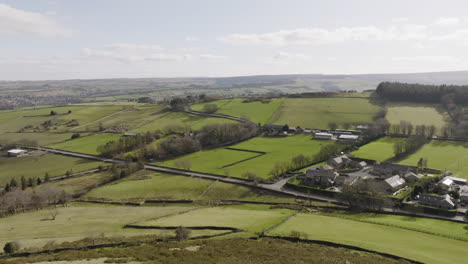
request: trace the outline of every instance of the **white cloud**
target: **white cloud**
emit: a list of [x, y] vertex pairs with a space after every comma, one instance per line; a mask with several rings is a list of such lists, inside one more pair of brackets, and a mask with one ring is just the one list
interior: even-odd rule
[[276, 45], [299, 44], [313, 44], [318, 45], [323, 44], [338, 43], [348, 41], [386, 40], [406, 40], [419, 39], [426, 36], [426, 31], [427, 27], [423, 25], [404, 25], [402, 26], [394, 26], [386, 28], [381, 28], [374, 26], [350, 27], [342, 27], [330, 30], [323, 28], [302, 28], [290, 30], [282, 30], [275, 32], [255, 34], [232, 34], [219, 38], [220, 41], [236, 44], [271, 44]]
[[227, 56], [223, 56], [210, 54], [201, 54], [200, 56], [199, 54], [199, 58], [205, 60], [224, 60], [228, 58]]
[[71, 30], [64, 27], [51, 16], [49, 15], [16, 9], [4, 4], [0, 4], [0, 34], [33, 34], [48, 37], [58, 37], [69, 36], [73, 33]]
[[199, 59], [206, 60], [216, 60], [227, 59], [227, 57], [218, 55], [206, 54], [197, 55], [188, 53], [170, 52], [171, 51], [162, 52], [163, 49], [159, 46], [155, 45], [147, 45], [124, 43], [114, 44], [106, 45], [101, 48], [85, 48], [82, 50], [82, 54], [85, 58], [92, 59], [108, 59], [128, 63], [140, 62], [163, 61], [182, 61]]
[[300, 28], [288, 30], [282, 30], [274, 32], [241, 34], [243, 33], [228, 34], [217, 39], [230, 44], [247, 45], [321, 45], [354, 41], [412, 41], [425, 42], [426, 46], [428, 41], [450, 41], [457, 43], [468, 44], [468, 30], [457, 26], [460, 22], [460, 19], [452, 17], [442, 17], [437, 20], [436, 23], [427, 25], [417, 24], [404, 24], [398, 23], [385, 27], [369, 26], [347, 27], [341, 27], [332, 29], [320, 28]]
[[460, 24], [460, 19], [455, 17], [440, 17], [435, 21], [435, 25], [442, 26], [456, 26]]
[[185, 39], [185, 41], [190, 42], [195, 42], [199, 41], [199, 38], [192, 36], [187, 36]]
[[448, 63], [459, 62], [460, 60], [461, 59], [451, 56], [413, 56], [411, 57], [396, 57], [392, 58], [392, 61], [407, 63], [417, 62], [418, 63], [426, 63], [424, 62], [433, 63]]
[[133, 51], [158, 51], [163, 49], [161, 46], [157, 45], [145, 45], [141, 44], [125, 43], [113, 43], [115, 44], [110, 44], [103, 47], [105, 48], [113, 50]]
[[309, 58], [308, 56], [303, 54], [297, 53], [293, 53], [281, 51], [271, 57], [266, 59], [265, 63], [270, 64], [289, 64], [301, 62], [306, 62]]

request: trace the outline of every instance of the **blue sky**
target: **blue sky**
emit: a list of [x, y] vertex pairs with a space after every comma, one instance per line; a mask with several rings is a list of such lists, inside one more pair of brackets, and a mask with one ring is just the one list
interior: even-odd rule
[[356, 1], [339, 0], [317, 1], [260, 1], [254, 0], [214, 1], [100, 0], [96, 1], [86, 0], [18, 0], [0, 1], [0, 80], [68, 79], [77, 78], [218, 76], [269, 74], [314, 73], [337, 74], [416, 72], [433, 71], [468, 70], [468, 1], [395, 0], [391, 1], [362, 0]]

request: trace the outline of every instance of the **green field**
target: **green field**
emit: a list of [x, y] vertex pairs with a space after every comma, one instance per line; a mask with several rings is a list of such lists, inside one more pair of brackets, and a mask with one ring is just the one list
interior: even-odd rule
[[123, 229], [124, 225], [187, 210], [193, 207], [181, 206], [145, 207], [134, 207], [75, 203], [65, 207], [57, 207], [58, 213], [56, 220], [48, 220], [50, 211], [46, 210], [18, 214], [4, 218], [0, 222], [0, 244], [3, 245], [9, 241], [19, 241], [24, 247], [35, 246], [40, 246], [52, 240], [57, 242], [78, 240], [90, 236], [97, 236], [102, 233], [106, 236], [131, 236], [147, 234], [158, 234], [158, 231], [152, 230]]
[[295, 216], [273, 231], [273, 235], [289, 236], [293, 230], [307, 233], [310, 239], [322, 240], [351, 245], [357, 246], [369, 249], [392, 254], [428, 263], [447, 264], [466, 262], [466, 250], [468, 242], [451, 239], [398, 228], [366, 223], [314, 214], [300, 214]]
[[110, 117], [77, 129], [75, 130], [80, 131], [98, 131], [101, 124], [105, 129], [107, 129], [122, 131], [132, 130], [143, 126], [159, 118], [160, 114], [161, 114], [165, 107], [158, 105], [141, 105], [130, 108], [127, 108], [126, 111], [122, 111]]
[[48, 145], [64, 141], [70, 139], [72, 133], [2, 133], [0, 136], [0, 144], [18, 143], [25, 142], [29, 142], [34, 143], [40, 146]]
[[378, 223], [380, 224], [423, 232], [427, 232], [433, 234], [463, 239], [468, 239], [468, 231], [467, 233], [468, 224], [445, 221], [427, 218], [402, 216], [400, 215], [381, 214], [361, 213], [357, 214], [341, 212], [336, 212], [329, 214], [324, 214], [324, 216], [332, 216], [349, 219], [357, 221], [373, 223]]
[[[123, 106], [112, 106], [108, 105], [104, 106], [94, 105], [90, 106], [84, 105], [71, 105], [73, 106], [57, 107], [45, 107], [34, 109], [27, 109], [8, 111], [0, 111], [0, 132], [17, 132], [26, 126], [30, 125], [34, 127], [39, 126], [44, 122], [50, 120], [54, 121], [56, 124], [50, 127], [50, 131], [56, 132], [57, 131], [67, 131], [74, 128], [66, 124], [75, 118], [78, 121], [79, 125], [87, 124], [95, 121], [122, 110]], [[51, 110], [56, 111], [57, 115], [50, 115]], [[43, 128], [39, 128], [40, 132], [44, 130]], [[68, 114], [69, 109], [72, 113]]]
[[433, 140], [431, 143], [427, 144], [413, 154], [399, 162], [400, 164], [417, 166], [416, 165], [420, 158], [426, 158], [428, 161], [428, 167], [441, 170], [447, 170], [452, 172], [462, 178], [468, 178], [468, 143], [462, 142], [441, 141]]
[[185, 131], [198, 130], [204, 126], [209, 124], [232, 123], [236, 123], [236, 121], [220, 118], [205, 117], [186, 113], [178, 112], [167, 112], [158, 115], [150, 122], [140, 127], [130, 130], [133, 132], [142, 132], [160, 130], [164, 130], [170, 127], [182, 127]]
[[121, 134], [103, 133], [98, 133], [88, 136], [86, 136], [56, 144], [48, 145], [48, 147], [64, 150], [72, 151], [76, 152], [96, 155], [100, 153], [97, 152], [97, 146], [104, 145], [108, 142], [112, 141], [116, 141], [122, 136]]
[[372, 123], [373, 116], [379, 111], [380, 107], [376, 105], [371, 104], [368, 99], [356, 98], [288, 98], [283, 103], [278, 110], [268, 122], [269, 124], [282, 125], [287, 124], [294, 127], [298, 126], [306, 128], [310, 128], [325, 129], [329, 128], [329, 123], [333, 122], [342, 128], [345, 123], [353, 124]]
[[149, 199], [170, 199], [174, 200], [179, 199], [202, 200], [238, 200], [261, 201], [290, 202], [294, 202], [294, 198], [289, 198], [278, 196], [269, 195], [246, 187], [226, 183], [187, 177], [150, 172], [139, 172], [119, 182], [95, 189], [85, 196], [89, 199], [101, 199], [117, 201], [142, 200]]
[[243, 101], [247, 99], [239, 98], [235, 98], [233, 99], [226, 99], [203, 103], [196, 104], [192, 106], [192, 109], [196, 111], [203, 111], [203, 106], [206, 104], [216, 104], [219, 109], [216, 113], [224, 114], [234, 116], [241, 117], [245, 117], [253, 122], [258, 123], [265, 124], [272, 116], [277, 110], [284, 100], [283, 98], [279, 99], [272, 99], [267, 103], [263, 103], [258, 101], [245, 103]]
[[103, 163], [99, 162], [65, 156], [59, 155], [47, 154], [36, 151], [27, 156], [16, 158], [0, 158], [0, 185], [13, 178], [19, 179], [21, 176], [30, 177], [44, 177], [45, 173], [49, 173], [50, 177], [64, 175], [67, 171], [78, 172], [96, 168]]
[[[302, 154], [308, 156], [312, 156], [318, 153], [321, 146], [330, 143], [326, 141], [313, 140], [308, 136], [291, 136], [287, 137], [276, 138], [266, 137], [257, 137], [233, 146], [233, 148], [267, 152], [267, 154], [224, 168], [221, 167], [235, 161], [231, 155], [240, 155], [235, 159], [239, 161], [243, 158], [249, 157], [252, 153], [236, 151], [230, 151], [223, 149], [210, 150], [198, 152], [184, 156], [178, 159], [188, 160], [192, 165], [192, 170], [219, 174], [237, 177], [241, 177], [247, 171], [252, 172], [265, 179], [270, 177], [269, 173], [276, 162], [289, 162], [292, 157]], [[177, 159], [158, 163], [163, 166], [176, 167], [175, 162]]]
[[218, 207], [201, 209], [165, 218], [154, 220], [139, 222], [138, 225], [147, 226], [184, 226], [188, 227], [197, 226], [209, 226], [232, 227], [239, 228], [249, 233], [260, 232], [280, 222], [293, 213], [293, 211], [282, 209], [269, 209], [268, 206], [260, 205], [242, 205], [240, 206]]
[[[438, 112], [434, 106], [422, 104], [410, 103], [391, 103], [387, 105], [388, 112], [386, 117], [388, 121], [392, 124], [400, 124], [401, 121], [405, 121], [409, 122], [415, 126], [418, 125], [433, 125], [439, 128], [443, 127], [446, 124], [445, 119], [445, 115]], [[436, 134], [438, 131], [436, 129]]]
[[352, 153], [355, 157], [360, 158], [369, 159], [379, 161], [384, 161], [394, 157], [394, 144], [405, 139], [384, 137], [360, 147], [357, 151], [353, 151]]

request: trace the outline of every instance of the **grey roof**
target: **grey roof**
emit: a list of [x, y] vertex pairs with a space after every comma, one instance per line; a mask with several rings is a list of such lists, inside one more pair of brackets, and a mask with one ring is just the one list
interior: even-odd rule
[[386, 179], [385, 180], [386, 183], [393, 188], [396, 188], [405, 184], [406, 182], [405, 180], [398, 175], [395, 175]]

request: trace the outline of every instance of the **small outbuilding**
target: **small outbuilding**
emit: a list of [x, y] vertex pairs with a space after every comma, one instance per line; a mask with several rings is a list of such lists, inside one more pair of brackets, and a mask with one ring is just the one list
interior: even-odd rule
[[22, 156], [26, 154], [26, 150], [18, 149], [12, 149], [8, 151], [8, 156], [13, 157], [18, 157]]

